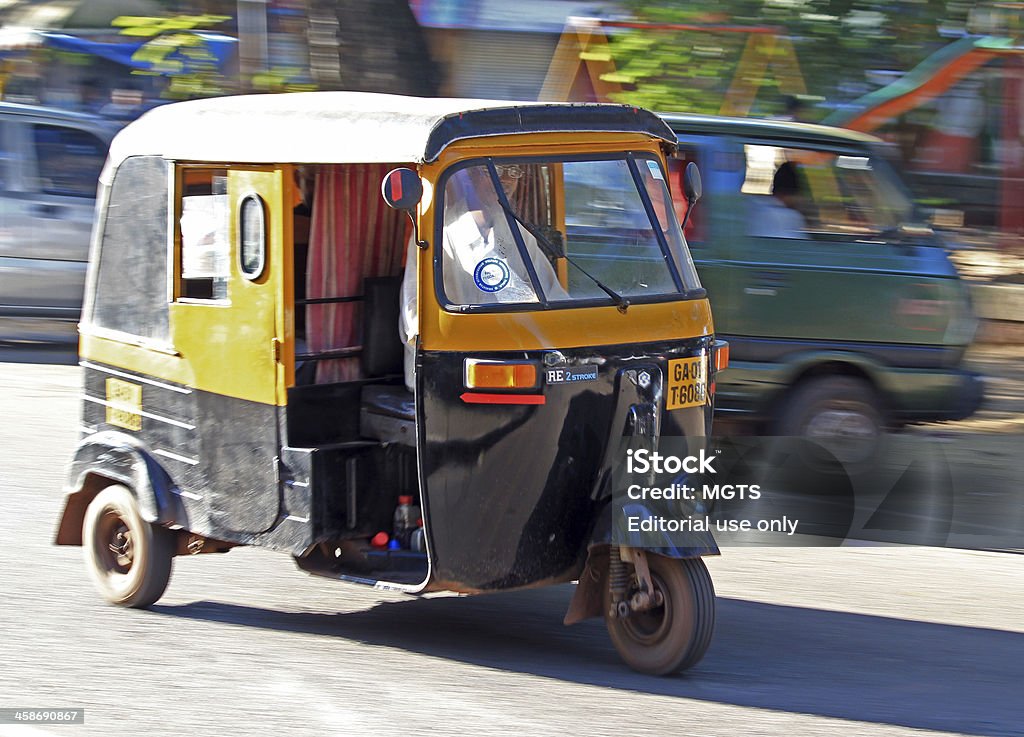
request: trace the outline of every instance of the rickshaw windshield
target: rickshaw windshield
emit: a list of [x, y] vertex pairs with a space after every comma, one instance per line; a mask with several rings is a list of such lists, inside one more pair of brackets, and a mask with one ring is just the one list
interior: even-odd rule
[[701, 287], [678, 223], [660, 162], [653, 158], [625, 155], [619, 158], [520, 161], [497, 159], [472, 160], [449, 172], [444, 179], [439, 257], [443, 302], [465, 308], [500, 309], [499, 305], [538, 305], [546, 307], [567, 307], [586, 302], [657, 301], [681, 297]]

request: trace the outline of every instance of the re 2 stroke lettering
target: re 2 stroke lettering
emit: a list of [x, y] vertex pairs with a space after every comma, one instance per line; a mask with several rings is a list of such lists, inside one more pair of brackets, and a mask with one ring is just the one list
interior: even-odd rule
[[596, 381], [598, 371], [597, 366], [583, 366], [579, 367], [554, 368], [546, 370], [546, 384], [557, 384], [572, 383], [584, 381]]

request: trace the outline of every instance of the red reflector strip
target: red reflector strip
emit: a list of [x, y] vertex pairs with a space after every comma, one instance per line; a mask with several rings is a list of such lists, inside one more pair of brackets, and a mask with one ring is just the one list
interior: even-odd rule
[[402, 177], [400, 171], [394, 171], [390, 179], [391, 195], [393, 200], [398, 201], [402, 200]]
[[462, 394], [460, 398], [466, 403], [485, 404], [526, 405], [542, 405], [546, 403], [545, 395], [504, 394], [482, 393], [475, 393], [467, 392]]

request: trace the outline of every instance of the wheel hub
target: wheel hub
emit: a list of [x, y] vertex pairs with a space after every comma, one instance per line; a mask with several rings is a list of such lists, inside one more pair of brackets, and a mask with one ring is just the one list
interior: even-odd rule
[[811, 419], [806, 428], [806, 433], [809, 437], [822, 440], [833, 439], [844, 439], [867, 440], [874, 438], [877, 434], [877, 429], [870, 417], [859, 411], [841, 408], [832, 408], [820, 413]]
[[659, 603], [655, 606], [639, 611], [633, 611], [622, 620], [625, 628], [636, 641], [643, 644], [655, 644], [664, 638], [671, 628], [672, 622], [671, 604], [663, 583], [659, 577], [652, 573], [651, 579], [654, 586], [654, 594], [652, 598]]
[[134, 549], [133, 534], [130, 528], [120, 516], [115, 513], [111, 513], [104, 518], [104, 526], [106, 530], [105, 536], [99, 539], [106, 539], [106, 555], [102, 556], [106, 559], [108, 569], [113, 572], [124, 574], [130, 570], [134, 560]]

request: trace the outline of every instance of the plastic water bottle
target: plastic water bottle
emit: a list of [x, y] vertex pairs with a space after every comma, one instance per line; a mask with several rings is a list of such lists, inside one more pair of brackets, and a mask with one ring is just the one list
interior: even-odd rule
[[418, 527], [412, 534], [410, 538], [410, 548], [413, 552], [424, 553], [426, 552], [424, 531], [422, 527]]
[[393, 536], [400, 544], [403, 549], [408, 549], [413, 531], [417, 529], [417, 524], [420, 517], [420, 509], [418, 505], [414, 505], [412, 496], [403, 495], [398, 497], [398, 505], [395, 511]]

